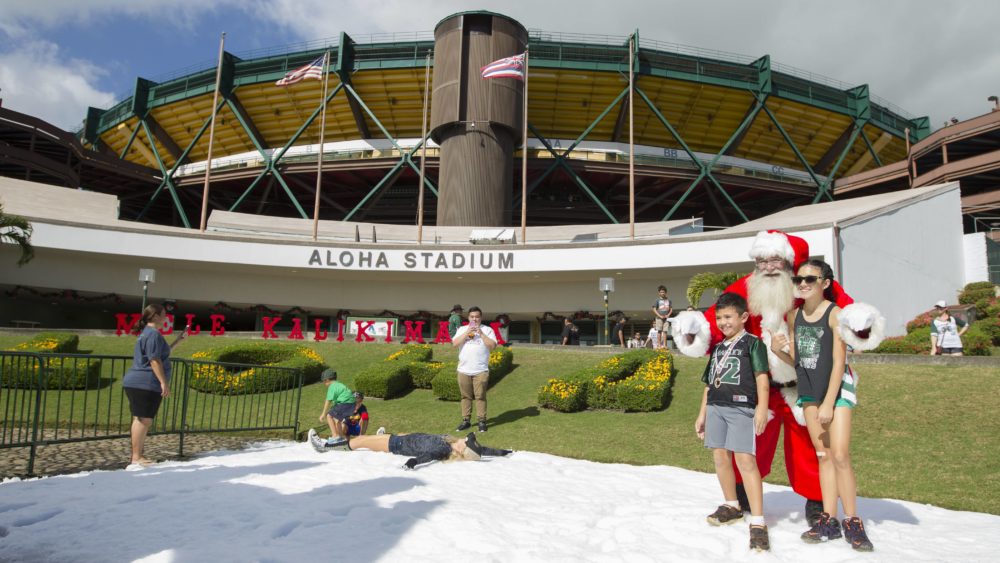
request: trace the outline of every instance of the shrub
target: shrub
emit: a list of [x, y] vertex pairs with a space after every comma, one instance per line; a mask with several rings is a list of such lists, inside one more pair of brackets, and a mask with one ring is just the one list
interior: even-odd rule
[[434, 396], [440, 399], [450, 401], [457, 401], [461, 400], [461, 394], [457, 379], [457, 364], [452, 364], [450, 369], [446, 369], [443, 365], [442, 368], [432, 381], [432, 388]]
[[[875, 353], [896, 354], [930, 354], [930, 327], [923, 327], [914, 330], [903, 337], [894, 337], [885, 339], [879, 347], [874, 350]], [[978, 322], [970, 326], [968, 331], [962, 335], [963, 354], [973, 356], [990, 356], [991, 337], [981, 328]]]
[[[443, 364], [438, 373], [431, 382], [433, 393], [439, 400], [458, 401], [462, 399], [457, 377], [457, 363]], [[506, 347], [497, 346], [491, 351], [489, 359], [489, 370], [490, 376], [488, 384], [488, 389], [492, 387], [513, 370], [513, 351]]]
[[907, 323], [906, 328], [907, 333], [909, 333], [916, 329], [920, 328], [929, 327], [934, 318], [929, 311], [919, 315], [915, 318]]
[[1000, 318], [994, 316], [990, 316], [976, 321], [973, 325], [989, 337], [994, 346], [1000, 346]]
[[411, 377], [408, 363], [394, 361], [378, 363], [370, 366], [355, 377], [354, 384], [356, 390], [360, 391], [369, 397], [388, 399], [402, 395], [413, 388], [413, 381]]
[[78, 349], [79, 339], [78, 335], [71, 333], [51, 332], [37, 333], [33, 338], [12, 348], [11, 351], [50, 353], [76, 353]]
[[963, 349], [964, 355], [973, 356], [987, 356], [991, 355], [992, 338], [978, 326], [978, 323], [973, 323], [962, 337]]
[[513, 353], [508, 347], [497, 346], [491, 352], [489, 357], [490, 387], [499, 381], [513, 369]]
[[[305, 346], [266, 342], [253, 342], [233, 344], [194, 353], [192, 359], [203, 363], [194, 363], [190, 383], [191, 388], [208, 393], [230, 395], [273, 392], [293, 388], [298, 381], [298, 373], [302, 372], [302, 385], [317, 382], [321, 373], [327, 366], [315, 351]], [[268, 367], [291, 368], [296, 371], [261, 369]], [[223, 364], [243, 364], [238, 366]]]
[[539, 390], [538, 401], [541, 406], [565, 412], [574, 412], [585, 408], [598, 409], [612, 409], [630, 411], [650, 411], [664, 408], [669, 398], [673, 379], [672, 355], [667, 351], [635, 350], [605, 359], [595, 366], [583, 369], [564, 379], [551, 379]]
[[34, 361], [11, 363], [3, 374], [3, 388], [35, 389], [39, 382], [39, 373], [41, 370], [41, 389], [84, 389], [99, 387], [102, 362], [96, 359], [76, 358], [46, 357], [40, 365]]
[[444, 363], [436, 361], [424, 362], [426, 361], [417, 361], [409, 364], [409, 372], [414, 386], [418, 388], [427, 389], [431, 389], [433, 380], [442, 370]]
[[987, 300], [993, 299], [996, 295], [993, 285], [986, 282], [980, 282], [973, 284], [968, 284], [959, 295], [959, 304], [972, 304], [984, 299]]
[[405, 363], [416, 362], [414, 361], [425, 362], [430, 361], [432, 357], [433, 351], [429, 344], [408, 344], [403, 346], [400, 350], [386, 357], [384, 361], [397, 361]]
[[925, 347], [913, 342], [907, 340], [906, 337], [887, 337], [872, 353], [893, 354], [924, 354], [929, 353], [929, 344]]

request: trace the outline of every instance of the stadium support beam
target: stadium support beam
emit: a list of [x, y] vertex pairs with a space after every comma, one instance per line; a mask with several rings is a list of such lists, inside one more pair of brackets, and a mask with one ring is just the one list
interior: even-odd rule
[[172, 158], [176, 161], [183, 152], [177, 144], [169, 135], [151, 114], [147, 114], [142, 121], [148, 126], [149, 130], [160, 144], [165, 148]]
[[822, 186], [822, 180], [820, 180], [811, 166], [802, 154], [795, 143], [764, 101], [758, 95], [758, 99], [763, 105], [763, 109], [771, 121], [778, 130], [780, 134], [796, 156], [816, 185], [818, 187]]
[[817, 193], [811, 203], [816, 203], [825, 195], [832, 201], [832, 193], [831, 186], [838, 170], [853, 146], [859, 134], [871, 119], [871, 109], [869, 87], [865, 84], [846, 91], [848, 95], [848, 105], [854, 118], [853, 131], [848, 141], [827, 177], [826, 181], [820, 185]]
[[843, 150], [854, 129], [854, 124], [850, 123], [843, 131], [837, 139], [827, 150], [823, 155], [812, 168], [822, 175], [827, 173], [837, 157]]
[[225, 101], [248, 135], [251, 141], [265, 160], [271, 160], [265, 151], [270, 148], [266, 140], [263, 136], [239, 99], [236, 92], [232, 92], [228, 95], [224, 96]]
[[[316, 190], [315, 186], [302, 180], [296, 176], [290, 176], [285, 179], [290, 183], [294, 184], [298, 187], [305, 190], [315, 197]], [[322, 201], [340, 212], [346, 213], [349, 211], [326, 194], [321, 192], [320, 197]], [[268, 185], [269, 187], [273, 182], [273, 176]], [[259, 215], [260, 210], [256, 211]], [[267, 194], [267, 188], [264, 193]]]
[[[342, 84], [352, 85], [351, 74], [354, 68], [355, 58], [354, 42], [352, 38], [345, 33], [341, 32], [334, 70]], [[353, 115], [359, 133], [362, 139], [368, 139], [372, 137], [363, 113], [361, 106], [355, 98], [348, 96], [347, 100]]]
[[154, 141], [154, 136], [149, 125], [146, 120], [142, 120], [141, 125], [149, 140], [156, 163], [164, 177], [163, 183], [169, 191], [175, 207], [179, 214], [182, 222], [186, 228], [191, 228], [191, 224], [180, 200], [176, 187], [173, 183], [168, 170], [159, 154], [158, 150]]
[[722, 148], [714, 157], [710, 163], [704, 163], [690, 148], [682, 137], [642, 89], [635, 87], [636, 92], [655, 116], [681, 146], [695, 164], [699, 167], [700, 171], [698, 175], [681, 197], [661, 220], [669, 220], [699, 183], [706, 178], [717, 188], [745, 222], [749, 220], [740, 207], [711, 173], [712, 169], [721, 157], [726, 149], [734, 142], [737, 136], [750, 124], [758, 112], [755, 111], [745, 117], [742, 123], [730, 137]]

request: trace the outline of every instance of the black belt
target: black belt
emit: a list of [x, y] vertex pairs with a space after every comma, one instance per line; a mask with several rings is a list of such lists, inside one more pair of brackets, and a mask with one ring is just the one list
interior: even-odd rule
[[770, 387], [777, 389], [791, 388], [797, 386], [797, 381], [791, 381], [783, 383], [776, 382], [772, 380], [770, 382]]

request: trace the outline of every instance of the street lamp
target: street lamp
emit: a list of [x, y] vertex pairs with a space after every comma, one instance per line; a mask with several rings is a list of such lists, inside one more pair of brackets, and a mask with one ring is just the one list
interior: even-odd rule
[[143, 294], [141, 312], [145, 309], [147, 298], [149, 283], [155, 283], [155, 269], [139, 269], [139, 281], [143, 282]]
[[605, 344], [610, 345], [608, 312], [609, 308], [609, 293], [614, 291], [614, 278], [608, 277], [599, 278], [599, 290], [604, 292], [604, 328]]

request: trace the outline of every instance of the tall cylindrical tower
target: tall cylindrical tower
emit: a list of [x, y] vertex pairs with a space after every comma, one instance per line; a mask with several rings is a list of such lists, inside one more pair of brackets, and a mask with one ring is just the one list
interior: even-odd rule
[[437, 213], [437, 226], [505, 226], [511, 224], [510, 208], [512, 188], [512, 160], [514, 149], [521, 135], [523, 82], [512, 78], [482, 79], [479, 70], [490, 62], [524, 52], [528, 38], [527, 30], [518, 22], [503, 15], [486, 12], [466, 12], [446, 17], [435, 27], [435, 54], [431, 119], [432, 138], [440, 145], [439, 194]]

